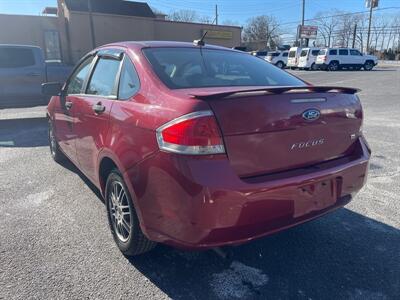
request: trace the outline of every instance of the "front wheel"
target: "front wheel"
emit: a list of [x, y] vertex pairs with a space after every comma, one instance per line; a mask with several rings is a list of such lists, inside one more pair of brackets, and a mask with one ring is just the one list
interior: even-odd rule
[[339, 69], [339, 65], [338, 62], [334, 61], [335, 62], [331, 62], [328, 66], [328, 70], [331, 71], [336, 71]]
[[131, 197], [120, 172], [118, 170], [114, 169], [108, 177], [106, 184], [106, 203], [110, 228], [114, 239], [118, 247], [123, 254], [127, 256], [133, 256], [147, 252], [153, 249], [156, 245], [156, 243], [147, 239], [140, 227], [138, 218], [132, 202]]
[[364, 64], [364, 67], [363, 67], [365, 71], [370, 71], [372, 70], [374, 66], [372, 62], [368, 61]]
[[284, 67], [284, 65], [282, 61], [278, 61], [276, 64], [277, 67], [281, 69], [285, 68]]

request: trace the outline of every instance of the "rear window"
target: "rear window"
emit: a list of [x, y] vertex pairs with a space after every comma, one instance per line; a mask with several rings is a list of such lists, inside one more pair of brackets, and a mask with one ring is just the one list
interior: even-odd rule
[[340, 49], [339, 51], [339, 55], [348, 55], [348, 50], [346, 49]]
[[272, 57], [276, 57], [280, 55], [280, 53], [278, 52], [272, 52], [268, 53], [268, 56]]
[[330, 50], [329, 53], [329, 55], [337, 55], [337, 51], [335, 48], [334, 50]]
[[307, 56], [308, 52], [308, 50], [302, 50], [300, 56], [303, 57]]
[[292, 58], [296, 56], [296, 51], [292, 50], [293, 51], [290, 51], [288, 56], [290, 57], [288, 58]]
[[209, 87], [220, 86], [224, 87], [237, 86], [304, 86], [304, 82], [264, 61], [247, 54], [230, 51], [199, 48], [169, 48], [149, 48], [143, 49], [143, 53], [149, 61], [160, 80], [171, 89], [188, 88]]
[[318, 55], [326, 55], [327, 51], [326, 49], [323, 49], [319, 51]]
[[0, 48], [0, 68], [18, 68], [31, 66], [35, 65], [35, 61], [34, 54], [32, 49], [16, 48], [11, 48], [7, 47], [5, 48]]
[[284, 52], [282, 56], [285, 57], [289, 56], [288, 55], [288, 52]]

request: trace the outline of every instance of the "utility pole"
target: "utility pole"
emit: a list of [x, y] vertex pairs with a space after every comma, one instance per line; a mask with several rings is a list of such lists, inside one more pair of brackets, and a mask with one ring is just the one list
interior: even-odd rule
[[[302, 0], [302, 25], [301, 23], [302, 27], [304, 26], [305, 12], [305, 0]], [[301, 40], [300, 45], [302, 48], [303, 44], [303, 40], [301, 37], [300, 42]], [[308, 41], [307, 42], [308, 44]]]
[[356, 35], [357, 31], [357, 22], [354, 26], [353, 37], [352, 48], [355, 48]]
[[94, 25], [92, 11], [93, 13], [92, 6], [92, 1], [90, 0], [88, 0], [88, 8], [90, 24], [91, 38], [92, 43], [92, 47], [93, 49], [96, 48], [96, 44], [95, 33]]
[[368, 32], [367, 37], [367, 44], [366, 49], [367, 55], [369, 52], [370, 40], [370, 36], [371, 26], [372, 16], [373, 8], [378, 7], [379, 0], [367, 0], [366, 2], [367, 6], [368, 4], [370, 9], [369, 18]]
[[218, 7], [219, 6], [215, 5], [215, 24], [218, 25]]

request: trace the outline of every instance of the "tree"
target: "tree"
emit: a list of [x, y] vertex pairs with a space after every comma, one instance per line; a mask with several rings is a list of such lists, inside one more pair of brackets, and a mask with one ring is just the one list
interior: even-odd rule
[[276, 20], [273, 16], [262, 15], [260, 16], [254, 17], [248, 20], [246, 25], [243, 31], [243, 42], [254, 42], [262, 44], [266, 46], [270, 45], [270, 47], [277, 44], [276, 39], [279, 35], [279, 26]]
[[167, 17], [168, 20], [182, 22], [194, 22], [198, 20], [198, 16], [196, 12], [197, 11], [181, 9], [183, 10], [181, 10], [175, 11], [169, 14]]
[[315, 15], [316, 20], [315, 21], [316, 26], [318, 26], [318, 34], [323, 37], [324, 42], [324, 46], [329, 47], [333, 44], [333, 40], [334, 32], [338, 24], [337, 20], [335, 18], [330, 16], [337, 14], [336, 10], [332, 12], [320, 12]]

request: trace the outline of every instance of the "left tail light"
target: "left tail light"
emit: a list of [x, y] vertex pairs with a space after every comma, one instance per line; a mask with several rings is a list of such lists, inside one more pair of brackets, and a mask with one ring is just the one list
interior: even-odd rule
[[191, 155], [204, 155], [225, 153], [225, 150], [220, 130], [217, 123], [214, 115], [212, 111], [199, 111], [179, 117], [163, 125], [156, 130], [157, 141], [160, 149], [169, 152]]

